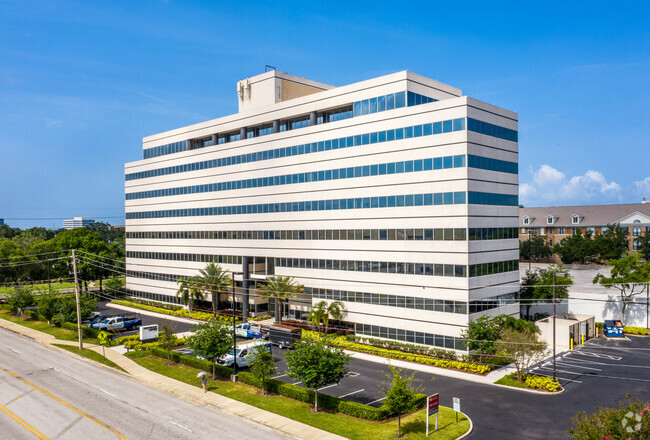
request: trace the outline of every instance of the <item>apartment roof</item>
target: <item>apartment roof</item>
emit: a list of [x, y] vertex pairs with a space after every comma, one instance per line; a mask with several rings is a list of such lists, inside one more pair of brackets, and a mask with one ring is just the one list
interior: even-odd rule
[[[519, 227], [538, 226], [536, 227], [547, 226], [602, 226], [615, 223], [626, 224], [633, 224], [636, 220], [640, 220], [635, 223], [650, 224], [650, 203], [635, 203], [631, 204], [593, 205], [571, 206], [560, 206], [525, 208], [519, 208]], [[572, 218], [575, 214], [580, 217], [580, 221], [576, 224], [572, 222]], [[547, 223], [547, 217], [554, 216], [553, 224]], [[526, 216], [530, 219], [529, 223], [524, 224], [523, 220]]]

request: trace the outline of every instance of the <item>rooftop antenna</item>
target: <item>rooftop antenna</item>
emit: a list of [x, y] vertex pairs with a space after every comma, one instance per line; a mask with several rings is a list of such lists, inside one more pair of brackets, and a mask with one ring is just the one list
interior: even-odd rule
[[265, 73], [271, 70], [277, 70], [276, 67], [268, 65], [265, 65]]

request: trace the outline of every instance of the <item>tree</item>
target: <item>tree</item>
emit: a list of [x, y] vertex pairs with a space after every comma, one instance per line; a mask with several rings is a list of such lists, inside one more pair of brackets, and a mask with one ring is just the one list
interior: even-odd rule
[[177, 279], [178, 289], [175, 297], [179, 297], [184, 305], [188, 305], [188, 311], [192, 311], [194, 302], [204, 300], [204, 293], [202, 289], [201, 281], [196, 277], [191, 277], [188, 279]]
[[562, 240], [553, 247], [553, 252], [559, 255], [563, 263], [568, 264], [577, 263], [582, 264], [586, 264], [593, 261], [598, 253], [596, 247], [595, 241], [592, 240], [593, 234], [588, 229], [583, 235], [580, 231]]
[[334, 301], [329, 303], [327, 307], [325, 316], [323, 318], [323, 322], [325, 326], [325, 333], [327, 336], [328, 330], [328, 325], [330, 317], [335, 320], [339, 321], [342, 319], [345, 305], [340, 301]]
[[281, 322], [281, 303], [291, 297], [295, 297], [297, 293], [303, 292], [303, 286], [297, 283], [293, 277], [275, 276], [267, 281], [264, 285], [258, 288], [258, 293], [270, 297], [275, 298], [275, 322], [276, 324]]
[[642, 254], [647, 262], [650, 261], [650, 231], [646, 230], [641, 236], [636, 239], [636, 248], [640, 254]]
[[0, 239], [0, 281], [8, 281], [17, 284], [27, 275], [29, 265], [23, 263], [28, 260], [28, 258], [16, 243], [9, 239]]
[[170, 359], [170, 353], [172, 348], [176, 345], [177, 339], [176, 334], [175, 336], [176, 325], [168, 322], [166, 319], [162, 327], [162, 333], [159, 338], [162, 346], [167, 351], [168, 359], [167, 365], [169, 366], [171, 362]]
[[13, 293], [9, 294], [6, 299], [6, 302], [9, 304], [10, 310], [13, 314], [21, 314], [26, 307], [34, 305], [34, 296], [32, 292], [28, 289], [24, 288], [15, 288]]
[[529, 240], [520, 241], [520, 257], [526, 260], [534, 259], [537, 263], [542, 258], [547, 258], [552, 256], [553, 254], [552, 248], [547, 244], [545, 236], [535, 235]]
[[[209, 292], [212, 298], [213, 315], [215, 318], [218, 307], [218, 296], [230, 286], [231, 282], [230, 278], [225, 270], [218, 264], [214, 262], [207, 264], [205, 268], [199, 271], [199, 276], [195, 278], [196, 282], [203, 287], [205, 291]], [[233, 296], [233, 303], [235, 299]]]
[[318, 332], [320, 333], [320, 326], [321, 322], [327, 313], [327, 305], [326, 301], [321, 301], [311, 307], [308, 315], [307, 319], [312, 325], [316, 327]]
[[627, 230], [621, 227], [617, 224], [608, 224], [606, 230], [601, 234], [596, 235], [595, 240], [594, 238], [596, 252], [599, 256], [599, 260], [604, 261], [619, 259], [629, 250], [629, 244]]
[[535, 269], [527, 272], [522, 282], [522, 286], [520, 290], [520, 298], [522, 305], [526, 310], [526, 317], [530, 319], [530, 310], [534, 302], [552, 302], [553, 294], [553, 277], [555, 273], [555, 292], [556, 302], [560, 302], [563, 299], [568, 298], [568, 289], [573, 283], [573, 279], [565, 269], [560, 265], [552, 265], [547, 268]]
[[122, 294], [124, 285], [124, 279], [117, 276], [112, 277], [107, 279], [104, 285], [111, 295]]
[[251, 359], [250, 366], [250, 371], [256, 379], [260, 381], [263, 395], [265, 394], [265, 386], [266, 382], [272, 375], [276, 374], [276, 370], [275, 361], [271, 352], [264, 346], [258, 346], [253, 348], [253, 349], [249, 355]]
[[645, 440], [650, 439], [650, 403], [639, 400], [632, 400], [630, 395], [626, 395], [626, 401], [620, 403], [618, 408], [602, 407], [596, 407], [594, 413], [582, 412], [571, 418], [572, 424], [568, 431], [572, 438], [578, 440], [626, 439], [631, 440]]
[[[76, 299], [75, 294], [67, 294], [59, 297], [57, 308], [56, 319], [60, 322], [66, 322], [77, 323], [77, 318]], [[88, 318], [97, 306], [97, 300], [95, 296], [87, 292], [82, 292], [80, 295], [80, 303], [81, 319], [82, 321]]]
[[606, 288], [614, 288], [619, 290], [621, 302], [621, 321], [625, 325], [625, 314], [627, 306], [634, 301], [634, 297], [644, 292], [648, 287], [647, 283], [650, 281], [650, 263], [641, 263], [642, 255], [638, 254], [632, 254], [619, 259], [609, 261], [611, 266], [610, 277], [604, 275], [599, 273], [593, 279], [593, 284], [600, 284]]
[[347, 375], [348, 371], [347, 367], [350, 357], [341, 348], [325, 346], [322, 342], [306, 342], [302, 341], [297, 343], [293, 351], [286, 354], [286, 362], [289, 369], [288, 375], [293, 378], [300, 379], [306, 387], [314, 389], [315, 395], [315, 411], [318, 412], [318, 389], [330, 385], [339, 383], [341, 379]]
[[488, 315], [484, 315], [476, 319], [470, 321], [467, 329], [462, 333], [462, 337], [466, 339], [468, 349], [479, 356], [493, 354], [495, 351], [495, 343], [500, 337], [503, 321], [503, 319], [498, 317], [492, 317]]
[[390, 365], [391, 370], [390, 374], [385, 374], [387, 378], [391, 381], [390, 387], [380, 385], [380, 389], [385, 393], [385, 404], [392, 413], [398, 415], [398, 438], [401, 438], [401, 415], [408, 413], [417, 409], [417, 396], [421, 390], [418, 388], [414, 388], [411, 384], [414, 378], [415, 371], [409, 376], [403, 377], [401, 374], [402, 370]]
[[36, 297], [36, 301], [38, 306], [38, 313], [46, 318], [48, 322], [48, 325], [51, 325], [52, 318], [56, 315], [59, 301], [58, 296], [52, 291], [48, 291]]
[[544, 358], [546, 351], [546, 343], [539, 340], [537, 334], [529, 329], [521, 330], [517, 330], [509, 328], [504, 328], [501, 333], [501, 338], [496, 344], [496, 350], [511, 359], [516, 369], [517, 380], [523, 381], [524, 377], [524, 370], [539, 362]]
[[186, 339], [186, 343], [194, 352], [197, 355], [213, 363], [212, 380], [216, 379], [215, 371], [216, 360], [224, 356], [233, 346], [233, 342], [232, 335], [229, 328], [214, 321], [210, 321], [205, 323], [199, 324], [197, 331]]

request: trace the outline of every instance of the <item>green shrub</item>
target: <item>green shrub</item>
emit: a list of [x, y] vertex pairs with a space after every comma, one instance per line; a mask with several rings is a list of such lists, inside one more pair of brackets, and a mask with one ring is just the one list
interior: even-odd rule
[[552, 392], [556, 392], [560, 390], [560, 386], [559, 382], [555, 381], [550, 377], [546, 377], [528, 374], [526, 377], [525, 382], [527, 386], [534, 389], [547, 391]]
[[595, 322], [595, 327], [601, 330], [605, 329], [604, 328], [604, 323], [602, 322]]
[[[213, 363], [193, 356], [184, 355], [174, 351], [171, 351], [171, 360], [175, 362], [206, 371], [211, 371]], [[233, 373], [234, 369], [217, 364], [215, 368], [215, 372], [217, 376], [225, 379], [229, 379]], [[166, 359], [167, 359], [167, 350], [158, 347], [154, 347], [149, 350], [152, 355]]]
[[[81, 325], [82, 335], [85, 337], [98, 338], [99, 330], [89, 327]], [[59, 324], [59, 326], [68, 330], [77, 331], [78, 327], [76, 323], [64, 322]]]
[[649, 334], [648, 329], [640, 327], [624, 326], [623, 330], [625, 334], [642, 335], [647, 335]]
[[[359, 352], [367, 353], [393, 359], [398, 359], [432, 366], [469, 372], [483, 375], [492, 370], [492, 366], [445, 359], [439, 359], [423, 355], [406, 353], [401, 351], [381, 348], [349, 341], [345, 336], [338, 336], [336, 337], [329, 337], [324, 341], [328, 344]], [[319, 340], [321, 336], [314, 332], [303, 330], [302, 337], [309, 340]]]
[[147, 300], [134, 297], [127, 297], [127, 301], [134, 303], [150, 306], [172, 310], [179, 310], [184, 308], [179, 305], [172, 304], [156, 301]]
[[632, 399], [628, 394], [625, 402], [620, 402], [618, 408], [596, 407], [593, 413], [582, 412], [571, 418], [572, 426], [568, 430], [571, 438], [579, 440], [622, 439], [631, 440], [645, 440], [650, 439], [650, 403]]
[[259, 321], [270, 319], [273, 317], [270, 315], [262, 315], [252, 318], [248, 318], [248, 321], [254, 321], [252, 322]]

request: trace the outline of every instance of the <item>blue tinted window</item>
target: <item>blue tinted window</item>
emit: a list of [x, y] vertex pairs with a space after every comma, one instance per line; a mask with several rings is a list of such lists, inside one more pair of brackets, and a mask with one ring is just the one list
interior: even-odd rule
[[432, 124], [425, 124], [421, 127], [423, 127], [423, 135], [426, 136], [431, 135], [432, 133]]
[[405, 92], [397, 92], [399, 93], [395, 93], [395, 108], [400, 108], [405, 106]]
[[433, 170], [442, 169], [442, 158], [434, 158], [433, 161]]
[[425, 171], [432, 170], [433, 168], [433, 160], [431, 159], [424, 159], [423, 164], [423, 168]]
[[416, 97], [415, 93], [409, 91], [408, 94], [408, 106], [412, 106], [416, 105]]
[[455, 156], [454, 157], [454, 167], [464, 167], [464, 162], [465, 156], [463, 155], [457, 155]]
[[370, 143], [372, 144], [377, 143], [378, 135], [376, 132], [374, 132], [370, 134]]
[[378, 98], [378, 107], [377, 111], [380, 112], [385, 111], [386, 109], [386, 98], [385, 96], [381, 96], [379, 97]]
[[413, 127], [405, 127], [404, 132], [405, 130], [405, 135], [404, 137], [408, 139], [413, 137]]
[[446, 120], [448, 121], [443, 121], [442, 126], [443, 124], [443, 131], [444, 133], [451, 132], [452, 130], [452, 121], [450, 120]]
[[433, 135], [442, 133], [442, 122], [437, 122], [432, 124], [433, 126]]
[[387, 110], [391, 110], [395, 108], [395, 98], [394, 94], [390, 94], [386, 96], [387, 100], [386, 108]]
[[387, 141], [391, 141], [395, 140], [395, 130], [389, 130], [386, 132], [387, 136]]
[[369, 100], [369, 113], [376, 113], [377, 111], [377, 98], [373, 98]]
[[386, 141], [386, 133], [385, 131], [381, 131], [379, 132], [378, 133], [378, 141], [381, 143]]
[[463, 118], [453, 119], [453, 131], [457, 131], [464, 130], [465, 128], [465, 119]]
[[443, 204], [453, 204], [453, 193], [451, 192], [447, 192], [443, 194]]
[[362, 115], [365, 115], [369, 113], [369, 104], [368, 100], [364, 100], [361, 102], [362, 108]]
[[443, 158], [443, 166], [445, 169], [450, 168], [452, 168], [453, 164], [453, 159], [451, 156], [447, 156]]
[[418, 137], [422, 136], [422, 125], [417, 125], [413, 127], [413, 131], [414, 129], [413, 135], [414, 137]]
[[395, 138], [396, 140], [400, 140], [404, 138], [404, 129], [402, 128], [397, 128], [399, 129], [395, 129]]
[[434, 205], [441, 205], [443, 201], [443, 197], [442, 193], [437, 193], [433, 194], [433, 201]]

